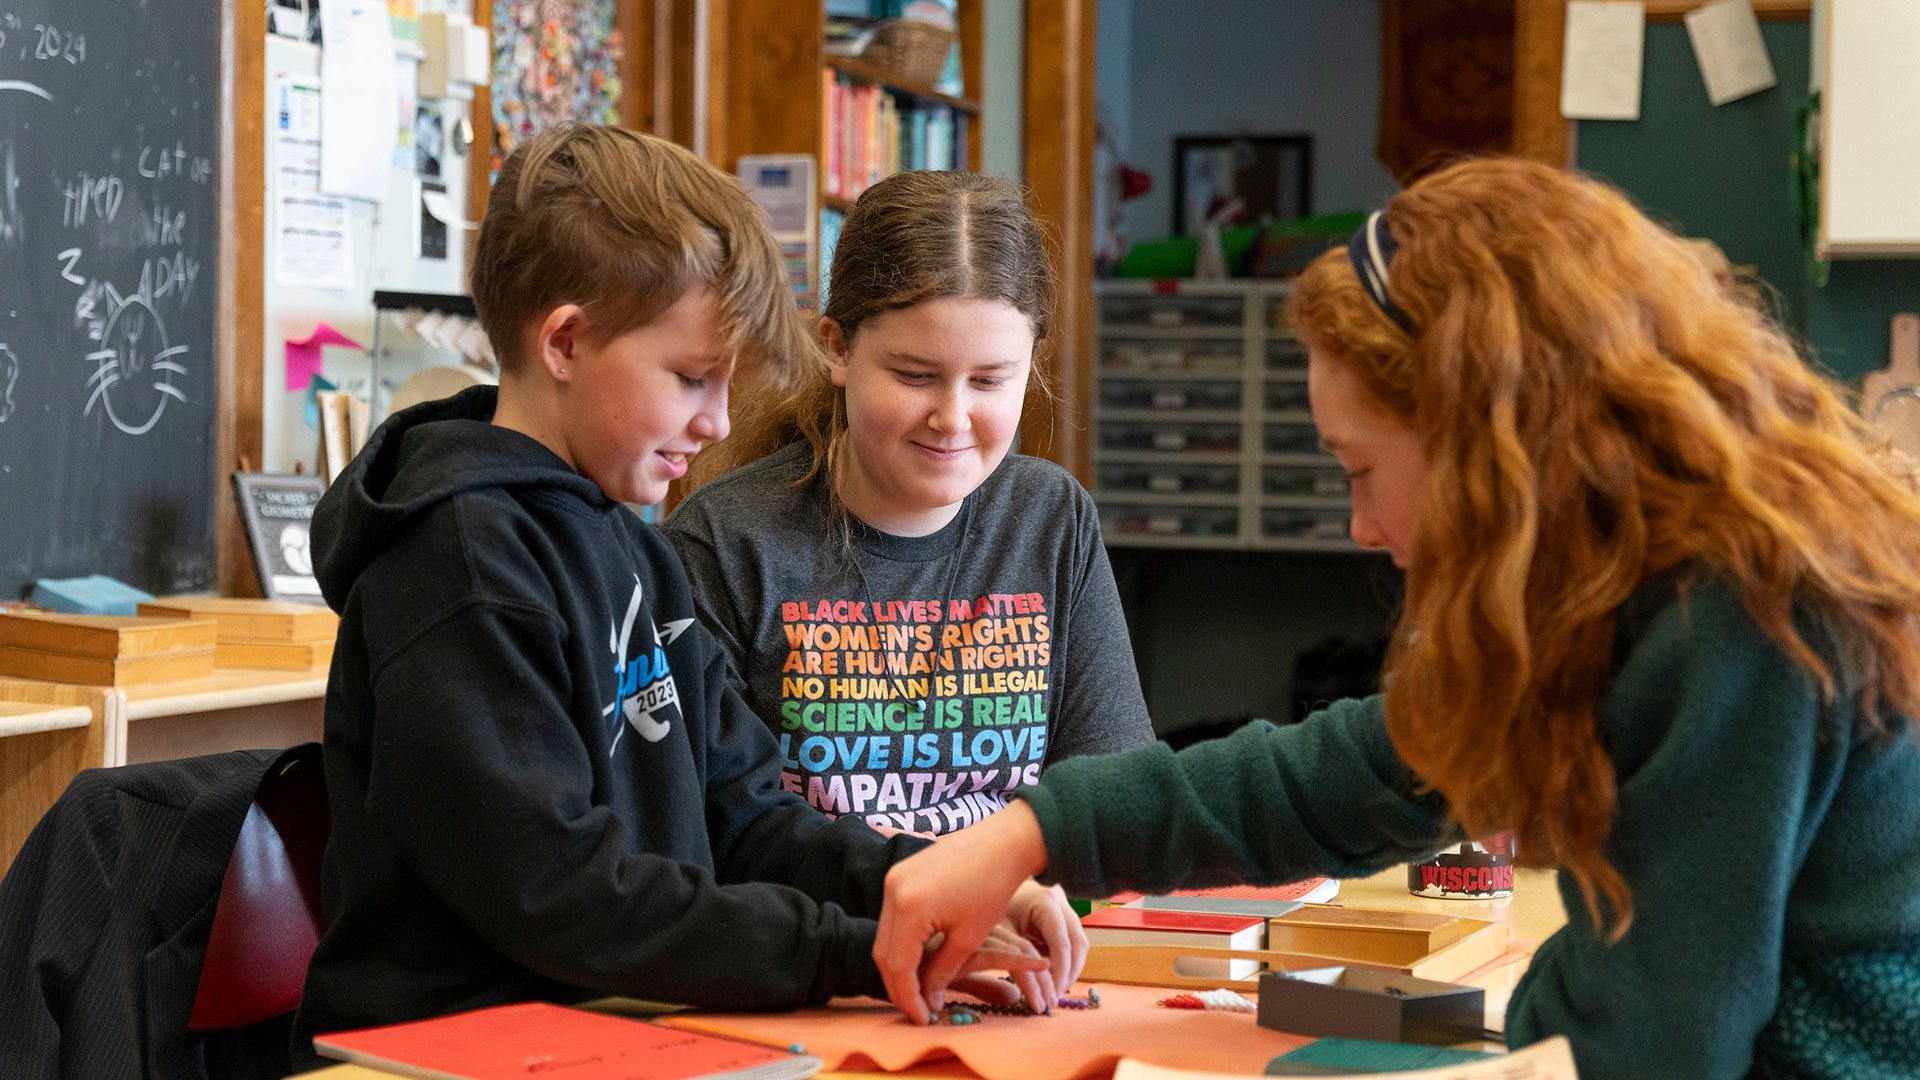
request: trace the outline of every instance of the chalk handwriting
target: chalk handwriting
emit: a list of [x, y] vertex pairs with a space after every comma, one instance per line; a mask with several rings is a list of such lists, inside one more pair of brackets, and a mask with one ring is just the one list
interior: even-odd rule
[[75, 273], [75, 267], [83, 252], [81, 248], [70, 248], [59, 253], [55, 258], [63, 263], [60, 273], [62, 278], [74, 284], [87, 285], [87, 279]]
[[152, 179], [162, 179], [172, 176], [184, 176], [196, 183], [207, 183], [211, 179], [212, 163], [210, 158], [189, 154], [183, 144], [177, 142], [173, 147], [157, 146], [143, 147], [137, 159], [137, 169], [140, 176]]
[[142, 269], [140, 293], [152, 300], [157, 300], [179, 290], [179, 302], [184, 306], [187, 302], [200, 267], [197, 260], [178, 252], [170, 256], [147, 259]]
[[[78, 267], [85, 252], [77, 247], [64, 250], [57, 255], [62, 279], [83, 288], [74, 303], [74, 326], [87, 328], [87, 340], [104, 342], [107, 327], [114, 314], [129, 302], [108, 282], [87, 276]], [[174, 294], [182, 308], [188, 304], [201, 267], [200, 261], [181, 251], [168, 255], [149, 258], [142, 263], [139, 288], [132, 298], [150, 307], [162, 299]]]
[[113, 223], [124, 197], [124, 184], [118, 176], [94, 177], [84, 171], [79, 173], [75, 181], [64, 185], [63, 225], [76, 228], [84, 226], [87, 222], [89, 214], [108, 223]]
[[143, 227], [146, 243], [157, 246], [172, 246], [184, 243], [184, 234], [187, 216], [185, 211], [176, 211], [162, 205], [154, 207]]
[[4, 171], [0, 173], [0, 242], [20, 241], [24, 238], [24, 220], [18, 205], [17, 193], [20, 181], [16, 166], [14, 143], [7, 141], [5, 146]]
[[[61, 30], [50, 24], [36, 24], [32, 29], [37, 38], [33, 54], [36, 59], [47, 60], [64, 60], [70, 64], [77, 65], [85, 61], [86, 41], [85, 35]], [[21, 52], [24, 59], [24, 45]]]
[[4, 423], [14, 412], [16, 408], [14, 393], [19, 374], [20, 363], [17, 357], [5, 343], [0, 343], [0, 423]]

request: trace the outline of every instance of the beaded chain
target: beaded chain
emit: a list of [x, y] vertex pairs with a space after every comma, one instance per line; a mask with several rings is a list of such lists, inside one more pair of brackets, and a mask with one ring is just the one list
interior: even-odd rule
[[[943, 1006], [940, 1015], [940, 1021], [951, 1025], [962, 1026], [979, 1022], [986, 1015], [1027, 1016], [1038, 1015], [1026, 1001], [1008, 1005], [972, 1002], [958, 1003], [950, 1002]], [[1099, 1009], [1102, 1003], [1097, 988], [1090, 986], [1085, 998], [1061, 997], [1057, 1003], [1059, 1007], [1071, 1010]]]
[[1173, 1009], [1206, 1010], [1220, 1010], [1251, 1013], [1256, 1011], [1255, 1004], [1238, 993], [1225, 989], [1219, 989], [1195, 994], [1181, 994], [1158, 1001], [1157, 1006]]

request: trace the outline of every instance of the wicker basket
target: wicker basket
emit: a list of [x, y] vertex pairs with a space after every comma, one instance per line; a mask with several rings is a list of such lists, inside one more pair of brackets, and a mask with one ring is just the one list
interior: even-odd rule
[[889, 79], [931, 86], [939, 80], [956, 35], [951, 30], [917, 19], [897, 18], [886, 21], [877, 28], [871, 41], [859, 56], [861, 60], [884, 71]]

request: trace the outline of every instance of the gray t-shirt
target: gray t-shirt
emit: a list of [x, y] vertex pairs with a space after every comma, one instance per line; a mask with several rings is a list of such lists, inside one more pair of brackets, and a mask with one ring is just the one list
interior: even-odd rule
[[1067, 471], [1040, 459], [1011, 454], [967, 500], [950, 525], [925, 537], [893, 537], [855, 522], [850, 551], [831, 519], [824, 477], [796, 485], [810, 464], [811, 448], [801, 441], [704, 485], [678, 506], [664, 527], [692, 581], [697, 614], [730, 655], [741, 692], [781, 743], [784, 784], [830, 815], [857, 813], [870, 823], [939, 834], [971, 825], [1005, 805], [1013, 790], [1064, 758], [1145, 746], [1153, 739], [1093, 501]]

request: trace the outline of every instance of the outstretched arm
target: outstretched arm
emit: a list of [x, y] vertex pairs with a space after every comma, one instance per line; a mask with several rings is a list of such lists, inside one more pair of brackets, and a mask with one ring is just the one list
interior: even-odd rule
[[[1176, 755], [1163, 745], [1123, 754], [1073, 759], [1051, 769], [1004, 811], [894, 865], [888, 874], [875, 957], [890, 996], [910, 1017], [924, 1021], [964, 957], [979, 945], [1024, 879], [1033, 874], [1062, 884], [1078, 895], [1103, 896], [1125, 887], [1153, 891], [1244, 882], [1272, 883], [1318, 874], [1357, 876], [1428, 854], [1453, 838], [1440, 797], [1419, 792], [1417, 780], [1393, 752], [1376, 699], [1339, 702], [1301, 724], [1282, 729], [1261, 722]], [[944, 934], [943, 944], [922, 962], [923, 946], [935, 934]]]

